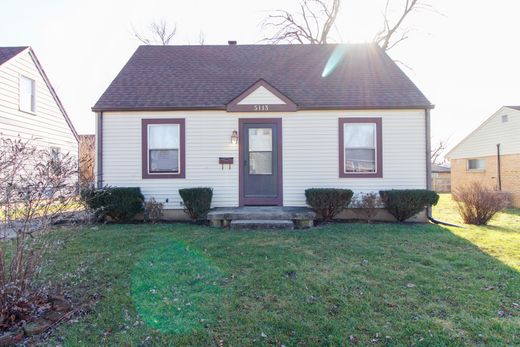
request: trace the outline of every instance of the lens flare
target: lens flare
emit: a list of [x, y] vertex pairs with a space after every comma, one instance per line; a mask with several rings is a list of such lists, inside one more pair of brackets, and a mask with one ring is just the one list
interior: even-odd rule
[[324, 78], [330, 76], [337, 67], [339, 64], [343, 59], [345, 55], [347, 50], [347, 46], [345, 45], [337, 45], [333, 52], [329, 58], [324, 68], [321, 76]]

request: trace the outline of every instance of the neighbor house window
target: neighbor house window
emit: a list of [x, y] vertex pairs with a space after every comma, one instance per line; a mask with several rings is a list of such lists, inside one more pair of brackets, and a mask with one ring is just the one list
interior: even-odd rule
[[508, 115], [502, 115], [501, 120], [502, 118], [502, 123], [504, 123], [508, 122]]
[[339, 121], [339, 147], [340, 177], [382, 177], [382, 133], [381, 118], [341, 118]]
[[485, 168], [485, 160], [483, 159], [469, 159], [468, 162], [468, 170], [484, 170]]
[[24, 76], [20, 76], [19, 97], [19, 106], [20, 110], [28, 112], [35, 112], [36, 107], [35, 102], [36, 104], [35, 93], [35, 80], [31, 79]]
[[185, 124], [184, 119], [144, 119], [142, 122], [142, 171], [143, 178], [185, 178], [185, 173], [184, 163], [185, 161], [184, 147], [185, 137]]
[[55, 163], [59, 163], [59, 162], [61, 158], [61, 149], [58, 147], [51, 147], [51, 151], [50, 149], [51, 155], [51, 160]]

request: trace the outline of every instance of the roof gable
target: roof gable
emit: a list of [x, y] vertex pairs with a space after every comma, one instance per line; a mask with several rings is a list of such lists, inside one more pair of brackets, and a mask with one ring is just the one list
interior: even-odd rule
[[293, 112], [297, 110], [297, 106], [293, 101], [267, 82], [264, 80], [260, 79], [227, 104], [227, 111], [232, 112], [261, 112], [282, 111]]
[[[93, 111], [110, 111], [200, 109], [225, 110], [230, 102], [252, 85], [262, 79], [296, 104], [299, 110], [308, 109], [417, 109], [434, 108], [429, 101], [386, 53], [377, 44], [336, 44], [302, 45], [258, 45], [140, 46], [93, 107]], [[324, 69], [339, 47], [344, 59], [339, 59], [329, 75], [323, 76]]]

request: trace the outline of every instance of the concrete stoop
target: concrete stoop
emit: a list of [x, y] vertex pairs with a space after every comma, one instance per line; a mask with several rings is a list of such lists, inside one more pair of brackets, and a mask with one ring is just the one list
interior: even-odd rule
[[252, 230], [257, 229], [262, 230], [289, 230], [313, 227], [316, 216], [311, 209], [304, 207], [259, 206], [245, 206], [247, 207], [227, 208], [214, 208], [208, 214], [208, 218], [212, 226], [217, 227], [229, 227], [236, 230]]

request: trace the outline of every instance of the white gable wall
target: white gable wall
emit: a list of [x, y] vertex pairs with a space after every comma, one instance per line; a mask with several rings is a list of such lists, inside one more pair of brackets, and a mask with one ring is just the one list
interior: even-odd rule
[[260, 86], [252, 92], [246, 97], [236, 104], [240, 105], [253, 105], [257, 104], [278, 105], [285, 105], [286, 103], [263, 86]]
[[[33, 138], [41, 145], [47, 147], [60, 147], [62, 153], [72, 152], [77, 157], [78, 144], [71, 130], [38, 69], [27, 50], [26, 50], [0, 66], [0, 133], [4, 136], [14, 137], [19, 136], [25, 139]], [[33, 79], [36, 84], [36, 110], [35, 114], [19, 111], [19, 81], [20, 75]]]
[[[500, 150], [503, 155], [520, 153], [520, 111], [515, 110], [507, 107], [503, 107], [493, 115], [449, 152], [447, 156], [449, 159], [476, 158], [496, 155], [496, 145], [500, 143]], [[508, 122], [502, 122], [502, 116], [507, 116]]]
[[[170, 209], [182, 208], [178, 189], [187, 187], [208, 186], [214, 188], [213, 207], [238, 206], [239, 189], [238, 154], [238, 145], [231, 144], [230, 138], [233, 130], [238, 130], [238, 118], [282, 118], [283, 174], [283, 203], [287, 206], [305, 206], [304, 190], [313, 187], [326, 187], [349, 188], [357, 192], [377, 191], [383, 189], [426, 188], [426, 154], [424, 110], [381, 110], [377, 111], [302, 111], [287, 113], [228, 113], [224, 111], [115, 112], [103, 112], [103, 183], [111, 186], [140, 187], [146, 198], [153, 197]], [[141, 179], [141, 122], [142, 118], [184, 118], [186, 122], [186, 179]], [[339, 178], [338, 117], [381, 117], [383, 136], [383, 178]], [[229, 169], [218, 164], [218, 157], [234, 157], [234, 164]]]

